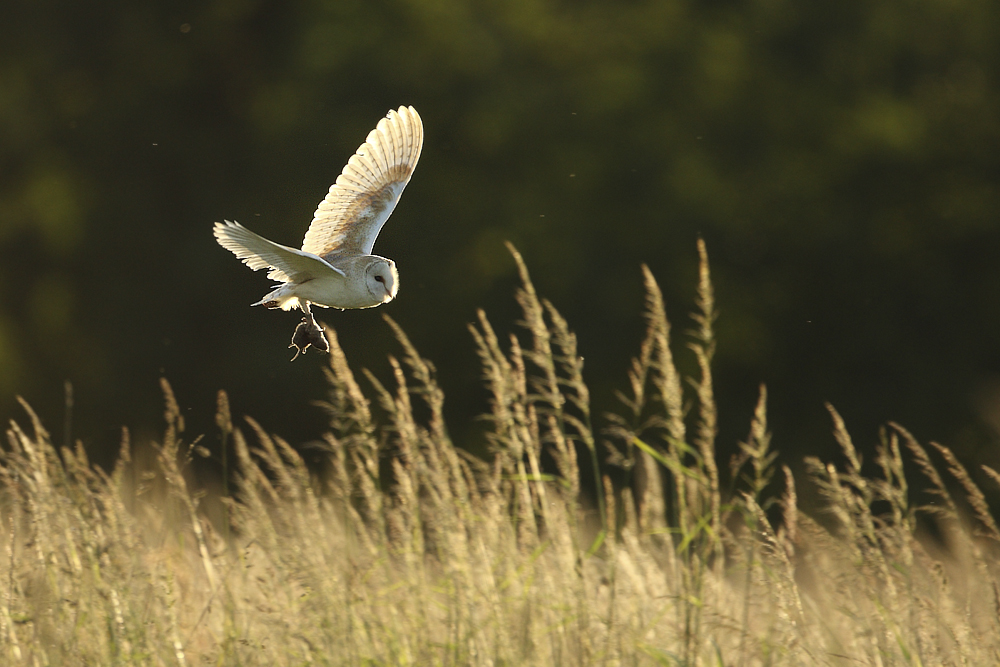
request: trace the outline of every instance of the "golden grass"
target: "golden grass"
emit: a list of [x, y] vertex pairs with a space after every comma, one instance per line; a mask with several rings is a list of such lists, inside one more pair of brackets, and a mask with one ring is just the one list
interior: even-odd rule
[[[133, 463], [126, 433], [117, 465], [109, 475], [90, 465], [82, 447], [59, 449], [26, 404], [27, 427], [11, 422], [0, 466], [3, 559], [0, 580], [0, 657], [5, 665], [97, 665], [983, 665], [1000, 663], [1000, 533], [982, 492], [950, 450], [934, 443], [952, 485], [943, 478], [927, 449], [902, 427], [890, 424], [875, 457], [880, 474], [867, 478], [844, 423], [832, 406], [833, 430], [846, 466], [807, 459], [808, 475], [826, 501], [822, 523], [798, 511], [793, 474], [784, 465], [777, 480], [763, 386], [748, 435], [723, 482], [715, 451], [717, 410], [712, 385], [714, 301], [705, 246], [699, 243], [701, 266], [691, 341], [699, 376], [684, 380], [674, 365], [668, 322], [657, 282], [645, 267], [648, 332], [628, 372], [624, 412], [596, 432], [575, 336], [553, 305], [537, 296], [523, 261], [511, 247], [523, 283], [517, 293], [527, 337], [500, 338], [482, 311], [471, 328], [490, 398], [488, 461], [465, 455], [449, 438], [434, 366], [419, 355], [397, 324], [388, 319], [402, 348], [390, 387], [365, 371], [372, 392], [362, 391], [332, 330], [326, 470], [309, 469], [297, 451], [250, 420], [234, 425], [224, 393], [217, 407], [221, 446], [188, 439], [177, 401], [164, 381], [166, 427], [153, 470]], [[196, 453], [220, 458], [233, 475], [223, 490], [224, 520], [211, 523], [199, 508], [202, 492], [191, 488], [187, 465]], [[595, 500], [584, 499], [578, 455], [588, 456], [593, 470], [606, 454], [610, 463], [632, 470], [633, 487], [617, 490], [597, 472]], [[904, 449], [930, 485], [934, 503], [916, 507], [904, 470]], [[917, 516], [934, 521], [944, 544], [918, 540]]]

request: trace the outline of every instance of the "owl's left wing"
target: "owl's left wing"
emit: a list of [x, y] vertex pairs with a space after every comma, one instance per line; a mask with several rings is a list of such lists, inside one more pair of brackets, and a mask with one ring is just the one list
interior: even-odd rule
[[236, 222], [227, 221], [214, 224], [214, 235], [220, 245], [232, 252], [250, 268], [255, 271], [265, 268], [269, 269], [268, 278], [282, 282], [304, 282], [320, 276], [328, 276], [333, 273], [345, 276], [342, 270], [329, 264], [324, 260], [311, 254], [275, 243], [253, 232]]
[[401, 107], [396, 111], [390, 111], [369, 134], [366, 141], [351, 158], [323, 201], [319, 205], [303, 242], [302, 251], [322, 257], [331, 262], [346, 256], [371, 254], [374, 243], [384, 223], [392, 212], [416, 165], [422, 149], [423, 131], [421, 119], [413, 107]]

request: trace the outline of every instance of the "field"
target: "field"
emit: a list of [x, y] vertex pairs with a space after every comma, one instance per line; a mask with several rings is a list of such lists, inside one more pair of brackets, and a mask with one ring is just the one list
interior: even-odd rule
[[[690, 344], [701, 372], [683, 379], [674, 365], [670, 327], [655, 278], [646, 270], [648, 332], [631, 367], [621, 416], [595, 427], [574, 334], [553, 306], [537, 295], [518, 253], [523, 332], [502, 339], [482, 312], [471, 330], [492, 402], [488, 419], [492, 456], [485, 460], [466, 454], [450, 441], [434, 370], [391, 319], [403, 354], [391, 360], [396, 386], [384, 386], [371, 374], [359, 383], [331, 329], [329, 432], [323, 469], [305, 465], [300, 453], [250, 420], [233, 422], [225, 394], [218, 396], [219, 437], [190, 437], [169, 385], [164, 381], [166, 428], [151, 466], [132, 454], [151, 445], [123, 439], [118, 463], [110, 474], [90, 465], [81, 447], [59, 449], [26, 404], [26, 419], [10, 425], [0, 468], [3, 550], [0, 559], [0, 656], [9, 665], [983, 665], [1000, 663], [1000, 530], [971, 475], [944, 445], [919, 443], [901, 425], [887, 424], [875, 462], [881, 473], [863, 477], [859, 456], [838, 413], [829, 407], [844, 466], [809, 459], [807, 480], [775, 464], [763, 386], [748, 436], [728, 471], [720, 471], [715, 449], [717, 411], [712, 384], [714, 302], [706, 252], [700, 244], [701, 268]], [[199, 455], [221, 460], [231, 479], [220, 492], [222, 507], [208, 520], [204, 490], [193, 487], [188, 464]], [[581, 478], [607, 462], [633, 471], [631, 488], [614, 488], [607, 477]], [[795, 485], [817, 487], [826, 507], [811, 517], [799, 511]], [[921, 475], [906, 479], [903, 461]]]

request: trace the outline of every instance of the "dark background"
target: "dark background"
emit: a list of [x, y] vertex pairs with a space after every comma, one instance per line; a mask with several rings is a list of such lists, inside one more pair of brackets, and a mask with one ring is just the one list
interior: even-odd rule
[[995, 424], [1000, 422], [1000, 4], [993, 0], [517, 1], [401, 0], [164, 2], [8, 0], [0, 11], [0, 417], [20, 417], [14, 394], [30, 400], [58, 439], [64, 436], [63, 382], [75, 386], [72, 432], [99, 458], [117, 445], [121, 425], [152, 438], [163, 419], [158, 377], [172, 381], [193, 432], [211, 434], [216, 390], [228, 389], [234, 408], [299, 445], [323, 432], [325, 415], [309, 403], [326, 395], [319, 354], [289, 364], [288, 342], [299, 315], [248, 308], [270, 288], [263, 273], [252, 274], [211, 238], [212, 222], [231, 218], [276, 241], [297, 247], [317, 204], [352, 152], [389, 108], [412, 103], [424, 118], [426, 138], [419, 168], [374, 251], [397, 261], [401, 276], [400, 298], [379, 310], [319, 313], [336, 328], [351, 362], [390, 380], [385, 354], [398, 351], [381, 314], [394, 317], [439, 369], [457, 442], [476, 445], [472, 416], [486, 409], [479, 368], [466, 325], [483, 306], [501, 332], [515, 329], [514, 266], [502, 243], [507, 238], [522, 250], [541, 293], [551, 299], [578, 332], [598, 414], [611, 409], [642, 334], [641, 262], [648, 263], [662, 284], [681, 356], [696, 275], [696, 238], [706, 238], [719, 304], [717, 374], [724, 453], [746, 434], [759, 382], [768, 383], [775, 444], [788, 461], [834, 452], [823, 400], [836, 404], [863, 449], [875, 442], [878, 426], [890, 418], [958, 450], [967, 463], [1000, 465]]

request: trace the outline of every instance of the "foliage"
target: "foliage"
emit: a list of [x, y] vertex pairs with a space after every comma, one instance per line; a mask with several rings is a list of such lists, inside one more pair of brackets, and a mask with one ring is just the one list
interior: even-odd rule
[[[1000, 659], [997, 598], [1000, 581], [1000, 534], [981, 493], [950, 449], [934, 445], [963, 494], [956, 498], [922, 444], [897, 424], [884, 431], [875, 476], [867, 477], [843, 421], [833, 409], [834, 434], [847, 463], [841, 468], [812, 459], [809, 477], [826, 499], [827, 520], [818, 522], [798, 511], [792, 472], [782, 468], [783, 492], [770, 496], [775, 469], [763, 388], [747, 438], [731, 465], [732, 490], [726, 490], [715, 460], [715, 404], [710, 368], [714, 348], [712, 288], [703, 244], [692, 349], [700, 364], [687, 392], [673, 361], [669, 327], [657, 282], [646, 270], [648, 334], [630, 370], [625, 414], [613, 418], [606, 445], [619, 466], [638, 471], [635, 487], [616, 488], [603, 476], [597, 512], [585, 500], [580, 454], [593, 462], [600, 437], [594, 430], [575, 337], [551, 303], [538, 297], [519, 254], [514, 252], [523, 283], [517, 295], [528, 337], [500, 338], [482, 311], [472, 329], [490, 396], [490, 459], [475, 458], [452, 446], [433, 364], [420, 356], [400, 327], [390, 320], [403, 354], [392, 358], [393, 387], [366, 373], [373, 393], [362, 391], [331, 328], [329, 430], [323, 471], [310, 470], [300, 453], [247, 417], [249, 436], [233, 422], [225, 393], [218, 398], [222, 449], [213, 453], [199, 437], [189, 442], [180, 407], [165, 381], [166, 424], [154, 469], [139, 469], [126, 433], [117, 465], [109, 475], [89, 464], [82, 447], [58, 449], [28, 405], [30, 429], [12, 422], [0, 471], [7, 575], [0, 577], [0, 651], [8, 664], [473, 665], [579, 665], [990, 664]], [[213, 524], [199, 507], [204, 494], [192, 489], [188, 464], [194, 455], [221, 456], [235, 477], [234, 491], [223, 490], [224, 518]], [[904, 446], [930, 484], [936, 503], [915, 507], [903, 463]], [[917, 516], [933, 517], [943, 542], [920, 539]]]

